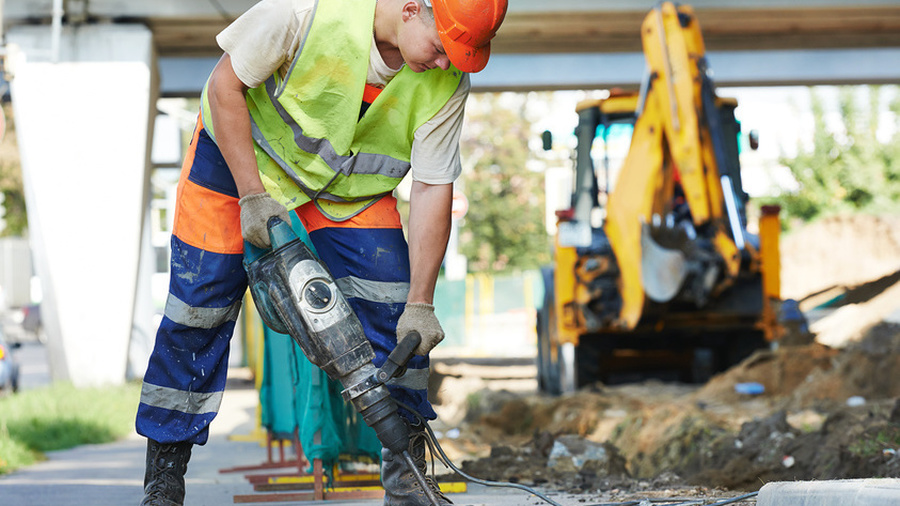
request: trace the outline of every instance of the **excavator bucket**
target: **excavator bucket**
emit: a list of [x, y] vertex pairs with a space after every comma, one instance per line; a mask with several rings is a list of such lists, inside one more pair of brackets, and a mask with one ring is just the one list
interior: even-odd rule
[[656, 243], [650, 233], [650, 227], [646, 224], [642, 227], [641, 236], [641, 271], [642, 283], [645, 293], [651, 300], [660, 303], [668, 302], [674, 298], [680, 289], [687, 275], [686, 259], [681, 251], [665, 248]]

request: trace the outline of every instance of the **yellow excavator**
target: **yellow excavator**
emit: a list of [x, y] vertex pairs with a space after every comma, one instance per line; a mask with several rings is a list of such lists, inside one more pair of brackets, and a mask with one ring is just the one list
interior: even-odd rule
[[[648, 70], [637, 92], [612, 92], [607, 98], [584, 101], [577, 106], [578, 119], [571, 208], [559, 211], [553, 265], [543, 270], [546, 297], [537, 317], [539, 387], [550, 394], [570, 391], [595, 382], [613, 383], [655, 376], [676, 381], [703, 381], [780, 338], [782, 331], [778, 316], [781, 310], [778, 242], [780, 227], [777, 207], [763, 207], [756, 233], [747, 232], [747, 194], [743, 191], [739, 159], [740, 125], [735, 116], [736, 100], [717, 96], [710, 73], [698, 22], [690, 6], [661, 2], [642, 22], [641, 37]], [[619, 167], [610, 152], [623, 143], [629, 147]]]

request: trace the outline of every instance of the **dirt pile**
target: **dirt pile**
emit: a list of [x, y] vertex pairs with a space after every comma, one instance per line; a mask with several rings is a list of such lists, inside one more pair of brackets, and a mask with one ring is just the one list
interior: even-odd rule
[[625, 460], [614, 446], [608, 443], [596, 443], [574, 435], [553, 435], [542, 431], [526, 445], [520, 446], [494, 445], [488, 458], [465, 461], [462, 467], [463, 471], [479, 478], [494, 481], [517, 483], [529, 486], [543, 486], [573, 493], [580, 493], [595, 490], [604, 490], [631, 485]]
[[882, 323], [872, 328], [861, 341], [839, 351], [817, 344], [796, 348], [786, 348], [773, 353], [760, 353], [710, 382], [691, 397], [713, 409], [729, 406], [735, 415], [733, 422], [747, 417], [747, 410], [742, 415], [735, 408], [745, 403], [731, 386], [746, 382], [757, 382], [766, 388], [755, 404], [757, 411], [751, 419], [743, 421], [737, 434], [729, 431], [709, 444], [705, 456], [685, 462], [683, 474], [692, 483], [709, 483], [728, 488], [754, 489], [766, 481], [900, 476], [900, 386], [900, 324]]
[[854, 286], [880, 278], [900, 270], [900, 216], [883, 216], [853, 215], [830, 217], [784, 234], [780, 242], [782, 265], [782, 297], [800, 300], [809, 296], [836, 286]]
[[687, 462], [684, 468], [688, 483], [709, 484], [730, 489], [756, 490], [763, 483], [775, 481], [841, 479], [900, 476], [900, 457], [897, 452], [900, 441], [900, 403], [891, 400], [870, 402], [864, 406], [831, 411], [819, 430], [796, 428], [788, 423], [785, 410], [776, 412], [766, 418], [745, 423], [738, 434], [720, 438], [710, 447], [708, 455]]
[[[900, 477], [900, 326], [893, 317], [900, 306], [900, 217], [833, 218], [788, 236], [782, 243], [784, 294], [827, 310], [817, 315], [819, 332], [833, 340], [759, 352], [700, 387], [654, 382], [613, 386], [597, 385], [557, 399], [528, 392], [482, 391], [468, 398], [468, 410], [459, 416], [460, 437], [442, 441], [452, 458], [475, 476], [534, 485], [569, 492], [649, 489], [663, 487], [680, 490], [698, 486], [751, 491], [772, 480], [812, 480], [866, 477]], [[574, 458], [564, 466], [551, 465], [553, 450], [565, 441], [572, 446], [575, 437], [604, 458]], [[761, 391], [755, 395], [740, 392], [746, 384]]]
[[[778, 480], [850, 478], [900, 475], [900, 333], [899, 325], [883, 324], [870, 331], [863, 340], [841, 351], [817, 344], [758, 353], [699, 388], [654, 382], [610, 387], [600, 386], [558, 398], [527, 394], [510, 399], [508, 392], [496, 394], [500, 408], [464, 424], [464, 436], [447, 442], [459, 459], [471, 451], [463, 469], [474, 476], [546, 487], [569, 492], [628, 490], [665, 482], [668, 486], [701, 486], [754, 491], [765, 482]], [[552, 466], [551, 451], [560, 441], [573, 436], [603, 448], [606, 459], [584, 459], [576, 466]], [[759, 395], [739, 394], [734, 386], [757, 382], [765, 390]]]

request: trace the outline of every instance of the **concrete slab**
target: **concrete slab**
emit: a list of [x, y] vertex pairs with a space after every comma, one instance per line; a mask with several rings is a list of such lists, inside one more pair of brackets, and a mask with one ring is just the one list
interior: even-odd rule
[[872, 479], [783, 482], [768, 483], [761, 488], [757, 501], [757, 506], [894, 506], [900, 504], [900, 479], [890, 478]]

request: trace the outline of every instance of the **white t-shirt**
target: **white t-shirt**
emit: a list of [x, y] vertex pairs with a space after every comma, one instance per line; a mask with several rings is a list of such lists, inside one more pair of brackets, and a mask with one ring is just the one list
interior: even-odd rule
[[[310, 28], [315, 7], [315, 0], [262, 0], [239, 17], [216, 37], [217, 43], [230, 57], [235, 74], [247, 87], [254, 88], [260, 85], [277, 70], [282, 77], [286, 76], [295, 54]], [[461, 171], [459, 140], [464, 114], [464, 109], [470, 86], [468, 74], [463, 73], [460, 85], [444, 107], [430, 120], [415, 131], [411, 154], [412, 176], [414, 180], [430, 184], [453, 183]], [[376, 47], [373, 33], [367, 78], [369, 84], [383, 88], [401, 69], [392, 69], [385, 63]]]

